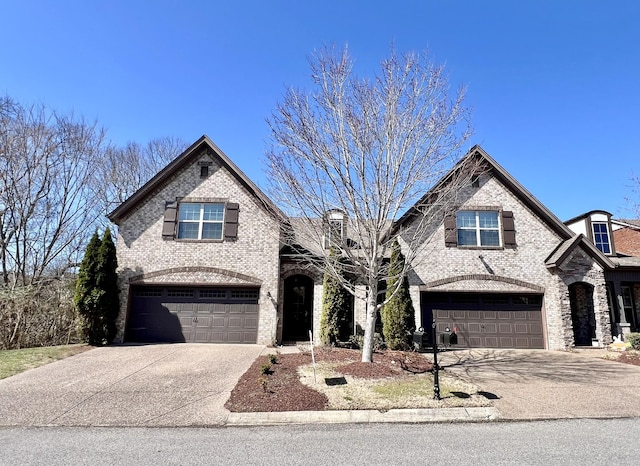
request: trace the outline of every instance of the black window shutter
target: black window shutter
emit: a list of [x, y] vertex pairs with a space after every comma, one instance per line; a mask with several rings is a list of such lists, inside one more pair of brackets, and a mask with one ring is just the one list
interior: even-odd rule
[[514, 220], [512, 211], [502, 211], [502, 218], [503, 238], [505, 247], [516, 247], [516, 234]]
[[225, 219], [225, 223], [224, 232], [225, 240], [233, 240], [237, 239], [238, 227], [238, 223], [239, 203], [227, 203], [226, 206]]
[[457, 228], [456, 219], [455, 215], [451, 214], [446, 216], [445, 217], [444, 221], [445, 247], [457, 247]]
[[175, 239], [175, 234], [176, 224], [178, 205], [177, 200], [173, 202], [165, 202], [165, 208], [164, 219], [162, 233], [162, 238], [168, 240]]

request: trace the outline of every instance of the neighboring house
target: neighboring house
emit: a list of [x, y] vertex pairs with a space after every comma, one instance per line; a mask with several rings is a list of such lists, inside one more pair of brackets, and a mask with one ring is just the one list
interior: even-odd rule
[[[210, 139], [202, 137], [108, 216], [120, 227], [117, 245], [121, 290], [120, 340], [260, 343], [267, 344], [308, 339], [309, 330], [319, 335], [323, 275], [306, 264], [284, 240], [296, 241], [281, 234], [283, 224], [296, 231], [296, 219], [289, 219], [252, 183]], [[578, 345], [603, 345], [612, 342], [612, 336], [635, 328], [640, 289], [640, 260], [617, 257], [612, 241], [607, 251], [600, 228], [592, 225], [604, 222], [609, 239], [612, 231], [610, 216], [596, 217], [576, 235], [582, 216], [565, 225], [477, 145], [460, 162], [476, 157], [485, 169], [459, 195], [455, 211], [433, 228], [409, 281], [418, 327], [429, 328], [434, 317], [440, 332], [447, 327], [457, 330], [460, 346], [481, 347], [566, 349]], [[329, 212], [330, 234], [349, 235], [348, 221], [339, 211]], [[363, 328], [366, 315], [364, 300], [354, 299], [353, 331]], [[409, 234], [414, 223], [410, 211], [396, 222], [400, 234]], [[367, 290], [361, 285], [356, 292], [363, 297]]]
[[627, 219], [611, 219], [611, 224], [613, 231], [613, 237], [618, 253], [630, 256], [640, 257], [640, 220], [638, 219], [633, 220]]
[[613, 265], [605, 270], [605, 277], [611, 312], [612, 329], [614, 336], [640, 330], [640, 264], [640, 227], [629, 220], [616, 220], [612, 218], [610, 213], [603, 211], [592, 211], [569, 220], [565, 223], [576, 233], [584, 235], [604, 254], [610, 259]]

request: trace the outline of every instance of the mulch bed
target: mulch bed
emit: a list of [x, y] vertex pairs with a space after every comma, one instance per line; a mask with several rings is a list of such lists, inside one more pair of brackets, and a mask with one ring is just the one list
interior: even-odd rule
[[623, 363], [635, 365], [640, 366], [640, 358], [638, 354], [627, 353], [623, 353], [615, 360], [622, 363]]
[[[328, 403], [326, 396], [301, 383], [297, 371], [299, 366], [311, 364], [311, 353], [279, 354], [277, 363], [272, 365], [269, 374], [262, 374], [261, 367], [269, 363], [268, 356], [260, 356], [240, 379], [224, 407], [233, 412], [263, 412], [313, 410], [326, 410]], [[314, 350], [316, 362], [326, 362], [336, 364], [335, 372], [356, 377], [372, 379], [398, 377], [411, 373], [415, 374], [430, 371], [433, 365], [423, 356], [412, 352], [390, 351], [375, 352], [372, 363], [360, 363], [361, 351], [339, 348], [319, 348]]]

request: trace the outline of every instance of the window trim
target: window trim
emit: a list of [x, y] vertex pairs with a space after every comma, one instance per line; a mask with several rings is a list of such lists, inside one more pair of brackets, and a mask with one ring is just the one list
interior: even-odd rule
[[[176, 239], [182, 241], [203, 241], [222, 242], [225, 237], [225, 228], [226, 206], [225, 202], [202, 202], [184, 201], [184, 200], [178, 204], [177, 220]], [[208, 205], [216, 205], [221, 207], [222, 213], [222, 218], [219, 220], [204, 220], [205, 206]], [[181, 218], [182, 210], [186, 205], [199, 205], [199, 218], [196, 220]], [[197, 238], [194, 238], [181, 236], [181, 225], [185, 224], [198, 224], [198, 231]], [[220, 225], [220, 232], [219, 237], [211, 238], [204, 238], [202, 237], [204, 226], [205, 224], [214, 225]]]
[[[496, 209], [464, 209], [456, 212], [455, 217], [457, 247], [464, 248], [500, 249], [504, 247], [503, 228], [501, 211]], [[497, 227], [480, 227], [480, 213], [486, 213], [488, 212], [495, 214], [497, 222]], [[475, 227], [458, 226], [458, 214], [465, 213], [475, 213]], [[498, 232], [498, 245], [482, 245], [482, 231]], [[461, 244], [459, 232], [461, 231], [475, 231], [476, 240], [475, 244]]]
[[[609, 222], [603, 221], [591, 221], [591, 231], [594, 245], [599, 251], [606, 255], [613, 255], [612, 237], [608, 223]], [[601, 241], [599, 243], [597, 240], [597, 235], [603, 235], [601, 234], [606, 233], [607, 242], [605, 243]], [[605, 232], [599, 231], [601, 232], [596, 233], [596, 226], [604, 226]], [[608, 248], [608, 252], [600, 248], [598, 244], [604, 245]]]

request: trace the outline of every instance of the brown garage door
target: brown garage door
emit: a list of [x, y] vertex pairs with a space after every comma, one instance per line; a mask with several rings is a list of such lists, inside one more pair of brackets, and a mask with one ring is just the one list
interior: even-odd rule
[[432, 321], [436, 320], [437, 334], [444, 332], [446, 328], [457, 331], [458, 339], [458, 347], [509, 348], [522, 348], [527, 349], [544, 348], [541, 305], [543, 295], [523, 294], [442, 293], [422, 292], [422, 322], [425, 329], [430, 329]]
[[134, 342], [183, 342], [206, 343], [256, 343], [257, 337], [259, 308], [258, 304], [259, 288], [216, 288], [170, 287], [147, 286], [133, 288], [130, 313], [127, 323], [126, 340]]

